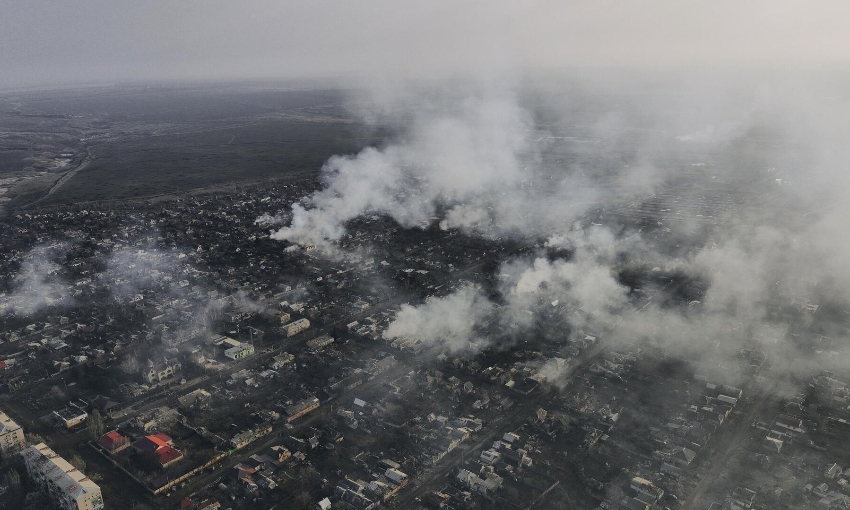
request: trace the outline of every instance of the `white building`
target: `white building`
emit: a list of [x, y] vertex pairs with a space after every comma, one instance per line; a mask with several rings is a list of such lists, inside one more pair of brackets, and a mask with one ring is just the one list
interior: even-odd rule
[[43, 487], [53, 500], [58, 503], [59, 508], [67, 510], [102, 510], [104, 505], [100, 487], [65, 460], [59, 456], [43, 443], [25, 449], [21, 453], [30, 477], [36, 482]]
[[236, 346], [230, 347], [224, 351], [224, 355], [229, 358], [234, 360], [243, 358], [250, 355], [254, 353], [254, 347], [249, 344], [241, 343]]
[[25, 438], [22, 428], [8, 416], [4, 412], [0, 411], [0, 454], [5, 458], [18, 452], [25, 446]]
[[288, 337], [293, 336], [309, 328], [310, 327], [310, 323], [308, 319], [303, 318], [282, 326]]
[[487, 472], [486, 478], [482, 478], [475, 474], [465, 469], [461, 469], [456, 479], [473, 490], [484, 494], [495, 491], [501, 487], [503, 480], [500, 476], [492, 472]]
[[81, 408], [72, 403], [68, 406], [58, 411], [53, 411], [53, 413], [59, 422], [69, 429], [77, 426], [86, 421], [88, 417], [88, 413]]

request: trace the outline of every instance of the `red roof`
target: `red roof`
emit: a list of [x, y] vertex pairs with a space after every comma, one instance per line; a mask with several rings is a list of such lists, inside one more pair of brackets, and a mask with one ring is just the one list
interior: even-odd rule
[[162, 433], [158, 433], [151, 436], [148, 436], [158, 444], [167, 445], [171, 444], [173, 440], [167, 435]]
[[155, 436], [147, 436], [146, 439], [157, 446], [159, 450], [159, 448], [167, 447], [168, 443], [159, 438]]
[[4, 369], [6, 368], [6, 364], [5, 361], [0, 361], [0, 369]]
[[110, 431], [102, 436], [99, 441], [101, 445], [110, 450], [127, 443], [127, 439], [116, 431]]
[[183, 453], [169, 446], [167, 446], [156, 451], [158, 457], [160, 462], [163, 466], [169, 464], [169, 463], [182, 457]]
[[134, 447], [140, 451], [144, 451], [155, 452], [162, 447], [153, 441], [152, 441], [150, 435], [140, 439], [134, 443]]

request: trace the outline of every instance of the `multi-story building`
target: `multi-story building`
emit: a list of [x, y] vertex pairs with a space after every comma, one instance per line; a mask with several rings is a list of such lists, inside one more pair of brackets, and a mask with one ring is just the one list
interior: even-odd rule
[[309, 320], [303, 318], [285, 325], [283, 328], [287, 335], [287, 337], [291, 337], [309, 328], [310, 324]]
[[290, 423], [300, 417], [305, 415], [313, 410], [317, 409], [320, 405], [320, 402], [318, 398], [312, 397], [303, 400], [286, 408], [287, 416], [287, 422]]
[[66, 510], [102, 510], [104, 505], [100, 487], [43, 443], [24, 449], [21, 453], [25, 463], [28, 474], [35, 482], [42, 486], [59, 507]]
[[0, 453], [4, 459], [9, 457], [9, 456], [19, 452], [25, 445], [25, 438], [22, 428], [2, 411], [0, 411]]

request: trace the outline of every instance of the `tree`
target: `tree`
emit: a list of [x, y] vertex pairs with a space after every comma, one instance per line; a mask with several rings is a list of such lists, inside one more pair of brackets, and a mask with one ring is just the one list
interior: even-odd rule
[[67, 400], [68, 396], [59, 386], [55, 385], [51, 387], [50, 394], [52, 398], [58, 401], [62, 401]]
[[92, 440], [98, 440], [103, 434], [103, 422], [99, 410], [95, 408], [89, 417], [87, 426], [89, 434]]
[[44, 492], [38, 491], [33, 491], [26, 494], [23, 506], [23, 510], [43, 510], [57, 508], [50, 499]]
[[41, 443], [46, 443], [46, 440], [40, 435], [36, 433], [25, 433], [28, 445], [29, 444], [33, 444], [33, 445]]
[[84, 472], [86, 467], [86, 463], [78, 454], [74, 454], [68, 461], [71, 465], [75, 467], [79, 472]]
[[134, 375], [139, 373], [141, 368], [136, 355], [129, 354], [125, 356], [120, 365], [122, 371], [127, 374]]
[[154, 452], [148, 451], [143, 451], [134, 456], [134, 464], [145, 473], [152, 473], [160, 470], [161, 466], [158, 456]]
[[5, 476], [5, 484], [14, 490], [16, 490], [20, 487], [21, 483], [21, 479], [18, 471], [13, 468], [8, 471]]

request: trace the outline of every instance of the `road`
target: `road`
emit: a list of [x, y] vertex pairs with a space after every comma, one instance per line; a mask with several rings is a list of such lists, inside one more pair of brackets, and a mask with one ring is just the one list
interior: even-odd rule
[[79, 172], [87, 167], [91, 163], [92, 159], [91, 153], [88, 146], [85, 147], [87, 154], [81, 164], [74, 168], [64, 173], [60, 178], [55, 181], [44, 195], [27, 205], [26, 207], [30, 207], [37, 204], [59, 190], [62, 186]]
[[713, 463], [708, 473], [704, 474], [688, 499], [682, 507], [682, 510], [696, 510], [707, 508], [713, 500], [721, 499], [726, 494], [712, 494], [716, 481], [726, 472], [726, 466], [735, 453], [753, 432], [751, 425], [774, 395], [778, 386], [774, 381], [766, 380], [760, 383], [753, 381], [750, 385], [758, 385], [754, 389], [751, 407], [732, 425], [736, 428], [732, 431], [726, 430], [725, 433], [733, 433], [732, 437], [719, 456], [715, 453]]
[[[279, 428], [270, 435], [243, 449], [225, 459], [213, 473], [202, 473], [189, 480], [184, 487], [169, 495], [167, 507], [176, 506], [182, 498], [189, 497], [227, 472], [230, 468], [247, 459], [252, 455], [264, 452], [270, 447], [282, 443], [278, 434], [294, 435], [298, 436], [300, 432], [310, 427], [326, 410], [322, 407], [306, 416], [297, 420], [292, 424], [292, 428]], [[411, 369], [404, 364], [400, 363], [387, 372], [352, 389], [341, 392], [334, 400], [344, 402], [352, 402], [356, 395], [368, 392], [387, 381], [395, 379], [402, 376]]]
[[[161, 395], [140, 403], [134, 403], [112, 413], [113, 418], [104, 417], [105, 428], [113, 428], [127, 418], [164, 405], [176, 405], [177, 394], [185, 394], [199, 388], [209, 387], [214, 381], [224, 379], [241, 370], [261, 366], [283, 351], [297, 349], [316, 336], [329, 333], [338, 325], [360, 320], [376, 313], [405, 303], [407, 299], [400, 297], [393, 297], [351, 314], [323, 327], [310, 329], [291, 338], [284, 339], [277, 347], [229, 364], [223, 370], [196, 378], [183, 385], [173, 385]], [[49, 437], [48, 443], [62, 453], [66, 454], [82, 447], [89, 438], [86, 430], [59, 432], [40, 420], [39, 411], [34, 410], [21, 401], [22, 392], [14, 395], [3, 395], [0, 399], [13, 416], [31, 429]], [[533, 245], [536, 240], [528, 240], [511, 250], [493, 253], [463, 267], [446, 276], [446, 281], [457, 281], [500, 258], [515, 255]], [[512, 416], [518, 413], [526, 414], [535, 411], [547, 393], [542, 393], [530, 399], [515, 405], [513, 414], [504, 416], [491, 426], [490, 433], [502, 434], [514, 428]], [[193, 493], [227, 471], [220, 468], [211, 473], [202, 473], [189, 480], [185, 487], [175, 492], [168, 498], [169, 502]], [[225, 467], [232, 466], [251, 455], [267, 448], [279, 440], [274, 433], [268, 438], [224, 460]], [[362, 392], [391, 378], [401, 376], [410, 370], [410, 366], [401, 361], [397, 367], [352, 391]], [[45, 196], [50, 195], [91, 161], [88, 157], [81, 165], [61, 178]], [[321, 413], [315, 413], [299, 420], [292, 433], [309, 425]], [[53, 381], [53, 377], [28, 388], [29, 392], [37, 392], [42, 385], [46, 390]], [[477, 452], [489, 439], [467, 446], [462, 451]], [[343, 392], [339, 399], [353, 399], [353, 392]], [[452, 469], [451, 464], [441, 468], [444, 473]], [[62, 374], [53, 374], [56, 378]], [[419, 249], [408, 254], [415, 254]]]
[[[477, 454], [488, 444], [497, 439], [501, 438], [504, 434], [515, 430], [545, 402], [551, 397], [554, 390], [552, 387], [542, 387], [532, 395], [518, 401], [509, 411], [482, 429], [482, 437], [478, 442], [467, 444], [462, 444], [451, 453], [452, 458], [457, 458], [459, 452], [461, 458], [476, 458]], [[459, 469], [459, 464], [448, 458], [439, 461], [440, 465], [425, 476], [420, 477], [412, 483], [409, 489], [401, 494], [391, 505], [396, 508], [408, 508], [414, 506], [414, 502], [427, 496], [427, 494], [441, 488], [446, 484], [445, 479]], [[607, 347], [598, 341], [595, 346], [583, 355], [580, 363], [574, 366], [564, 380], [564, 384], [569, 384], [580, 374], [601, 356]]]

